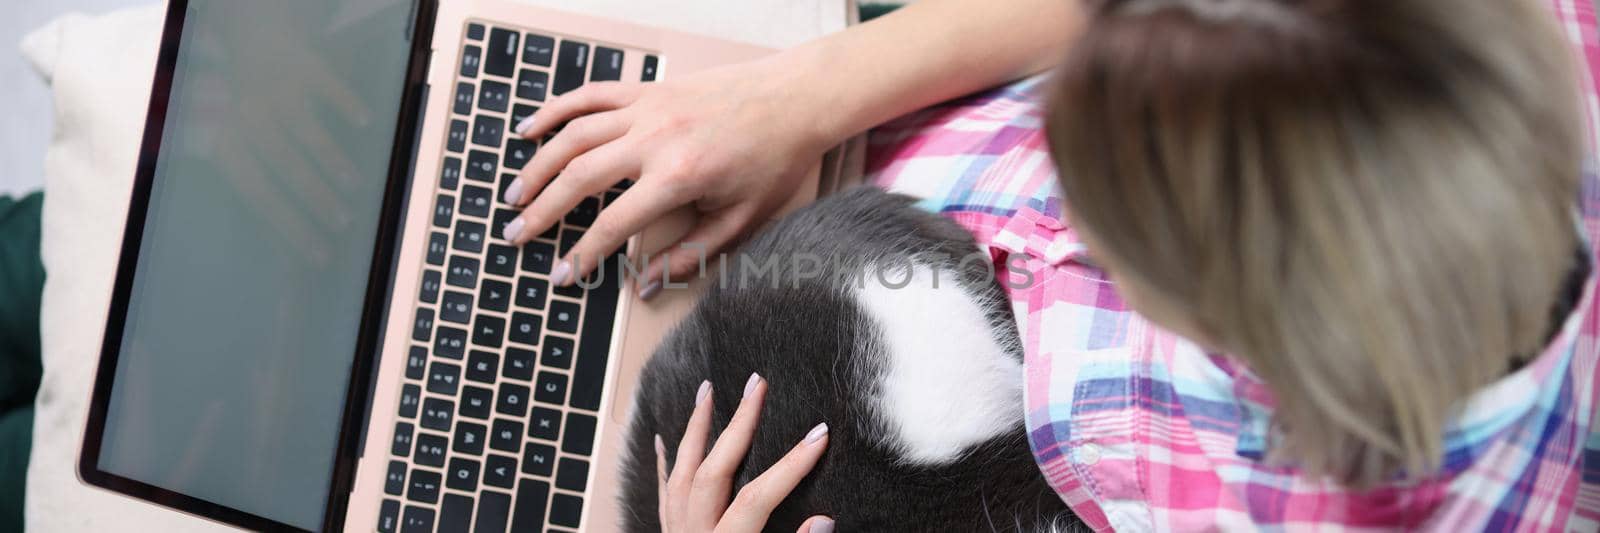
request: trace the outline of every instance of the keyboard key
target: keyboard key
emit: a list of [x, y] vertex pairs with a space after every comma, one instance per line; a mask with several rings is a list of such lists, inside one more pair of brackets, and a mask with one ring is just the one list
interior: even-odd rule
[[479, 292], [479, 306], [484, 309], [503, 312], [508, 309], [514, 290], [509, 283], [491, 279], [484, 279]]
[[[583, 334], [578, 336], [578, 344], [572, 377], [570, 405], [592, 411], [599, 410], [605, 383], [607, 366], [610, 353], [612, 330], [616, 317], [620, 283], [616, 275], [606, 276], [602, 283], [589, 290], [584, 310]], [[616, 262], [623, 260], [620, 255], [613, 255], [603, 268], [617, 269]]]
[[427, 354], [427, 348], [422, 346], [412, 346], [408, 354], [405, 374], [408, 379], [416, 380], [420, 380], [424, 377]]
[[503, 119], [485, 115], [479, 115], [474, 121], [474, 127], [472, 140], [474, 144], [494, 148], [499, 148], [504, 137], [505, 131], [505, 123]]
[[487, 239], [486, 230], [484, 224], [467, 220], [457, 220], [453, 246], [455, 250], [477, 253], [481, 252]]
[[429, 244], [427, 249], [426, 262], [431, 265], [440, 266], [444, 264], [448, 247], [448, 234], [440, 232], [433, 232], [430, 236]]
[[519, 422], [507, 419], [496, 418], [492, 425], [489, 444], [492, 449], [514, 453], [520, 451], [522, 440], [523, 425]]
[[413, 329], [413, 339], [419, 341], [427, 341], [431, 336], [434, 318], [434, 310], [427, 308], [417, 308]]
[[424, 302], [432, 304], [437, 303], [442, 281], [442, 277], [440, 271], [428, 269], [424, 273], [420, 285], [419, 299]]
[[462, 169], [462, 159], [455, 157], [446, 157], [441, 167], [440, 180], [439, 186], [444, 189], [453, 190], [457, 187]]
[[450, 431], [454, 408], [453, 402], [437, 398], [428, 398], [424, 401], [422, 413], [423, 417], [420, 423], [423, 428], [441, 431]]
[[522, 267], [523, 271], [536, 274], [547, 274], [551, 271], [555, 258], [555, 249], [553, 245], [547, 242], [539, 241], [530, 241], [524, 245], [523, 250]]
[[[511, 104], [511, 86], [506, 83], [489, 80], [484, 80], [481, 85], [478, 96], [478, 108], [498, 113], [504, 113]], [[498, 140], [493, 143], [478, 143], [498, 148]], [[478, 118], [484, 118], [481, 114]]]
[[461, 77], [472, 78], [477, 77], [477, 73], [482, 59], [482, 50], [479, 46], [468, 45], [464, 49], [459, 73]]
[[466, 146], [469, 134], [470, 126], [466, 120], [452, 120], [447, 139], [447, 148], [449, 152], [459, 153], [464, 151]]
[[450, 466], [447, 470], [446, 486], [450, 488], [469, 492], [476, 491], [477, 487], [480, 465], [477, 461], [471, 459], [459, 457], [453, 457], [450, 462]]
[[511, 488], [514, 484], [517, 467], [515, 458], [491, 454], [485, 460], [483, 475], [483, 481], [484, 485], [506, 488]]
[[[507, 140], [504, 153], [503, 166], [508, 169], [521, 170], [536, 152], [536, 143], [514, 137]], [[507, 203], [503, 197], [502, 190], [502, 202]]]
[[[544, 310], [548, 289], [548, 281], [527, 277], [521, 277], [518, 281], [515, 303], [518, 307], [536, 310]], [[528, 263], [524, 255], [524, 264]]]
[[437, 467], [443, 466], [446, 456], [448, 443], [445, 437], [426, 433], [419, 433], [416, 440], [417, 444], [413, 458], [413, 462], [420, 465]]
[[490, 244], [487, 249], [487, 256], [484, 267], [486, 272], [502, 276], [510, 277], [515, 275], [518, 253], [518, 249], [514, 247], [500, 244]]
[[590, 81], [615, 81], [621, 79], [624, 51], [602, 46], [596, 46], [594, 54], [594, 64], [590, 76]]
[[513, 383], [501, 383], [496, 408], [498, 413], [518, 417], [522, 417], [526, 413], [529, 393], [527, 387]]
[[479, 263], [477, 259], [460, 256], [451, 256], [447, 271], [446, 282], [450, 285], [469, 289], [475, 287], [478, 275]]
[[508, 348], [504, 351], [505, 361], [502, 373], [505, 377], [526, 381], [532, 379], [536, 356], [532, 351], [519, 348]]
[[[574, 227], [567, 225], [563, 225], [558, 242], [558, 255], [564, 257], [570, 254], [572, 249], [582, 236], [584, 232], [581, 228]], [[592, 262], [595, 258], [588, 258]]]
[[484, 71], [489, 74], [506, 77], [510, 77], [516, 65], [519, 46], [520, 33], [502, 28], [493, 28], [490, 32], [489, 40], [486, 46], [486, 54], [484, 60]]
[[467, 324], [470, 318], [472, 306], [472, 298], [470, 294], [453, 291], [446, 291], [443, 296], [441, 308], [441, 318], [446, 321], [461, 324]]
[[659, 61], [658, 57], [654, 55], [647, 55], [644, 60], [643, 69], [641, 76], [641, 82], [652, 82], [656, 80], [658, 71]]
[[491, 384], [496, 381], [496, 373], [499, 366], [499, 355], [493, 352], [481, 350], [473, 350], [469, 356], [466, 371], [466, 379], [482, 383]]
[[559, 435], [562, 415], [560, 411], [543, 407], [534, 407], [531, 411], [529, 417], [528, 436], [549, 441], [556, 441]]
[[474, 150], [468, 154], [468, 161], [465, 174], [468, 179], [489, 183], [493, 183], [497, 166], [495, 154], [489, 152]]
[[537, 345], [542, 328], [541, 319], [538, 315], [520, 312], [512, 313], [509, 335], [510, 341], [529, 345]]
[[526, 35], [524, 43], [522, 61], [534, 65], [547, 67], [551, 64], [555, 42], [551, 37], [531, 33]]
[[524, 473], [548, 478], [552, 473], [557, 460], [556, 450], [553, 446], [537, 443], [529, 443], [524, 450], [522, 468]]
[[562, 451], [569, 454], [588, 456], [592, 454], [597, 421], [595, 417], [574, 412], [569, 412], [566, 417], [566, 430], [562, 442]]
[[403, 495], [405, 488], [406, 468], [406, 464], [401, 461], [391, 460], [388, 467], [388, 471], [385, 480], [385, 492], [389, 494], [398, 496]]
[[462, 188], [460, 204], [460, 213], [475, 217], [488, 217], [493, 203], [493, 192], [490, 188], [467, 185]]
[[434, 521], [434, 514], [432, 510], [413, 506], [407, 505], [404, 512], [404, 518], [402, 524], [402, 533], [432, 533]]
[[524, 479], [518, 485], [512, 522], [511, 531], [524, 532], [530, 532], [543, 531], [545, 524], [545, 517], [546, 501], [549, 496], [550, 488], [548, 483], [530, 479]]
[[439, 519], [437, 533], [468, 533], [473, 509], [473, 501], [470, 497], [454, 494], [445, 494], [438, 514]]
[[459, 412], [461, 416], [483, 420], [488, 418], [492, 411], [493, 391], [485, 388], [468, 385], [462, 388], [460, 408]]
[[427, 382], [428, 392], [448, 396], [455, 396], [459, 383], [460, 366], [454, 364], [436, 361], [430, 365], [429, 377]]
[[598, 199], [591, 197], [583, 199], [573, 210], [568, 213], [564, 219], [565, 222], [572, 225], [586, 227], [591, 226], [600, 213], [600, 203]]
[[541, 364], [549, 368], [569, 369], [572, 363], [573, 341], [565, 337], [546, 336], [541, 359]]
[[402, 422], [397, 424], [393, 437], [391, 449], [391, 454], [400, 457], [407, 457], [411, 456], [414, 428], [413, 424]]
[[403, 418], [415, 418], [422, 400], [421, 398], [422, 394], [421, 389], [417, 384], [407, 384], [403, 385], [400, 400], [399, 415]]
[[588, 462], [584, 460], [568, 457], [560, 459], [556, 477], [556, 486], [563, 489], [581, 492], [585, 490], [587, 483], [589, 468]]
[[478, 346], [496, 348], [501, 346], [505, 337], [505, 319], [486, 315], [479, 315], [475, 320], [473, 340], [474, 344]]
[[453, 105], [453, 113], [463, 115], [471, 115], [475, 92], [475, 88], [471, 83], [465, 82], [458, 82], [455, 93], [455, 97]]
[[509, 123], [514, 125], [519, 124], [528, 117], [533, 115], [539, 107], [525, 104], [515, 104], [512, 109], [511, 115]]
[[401, 507], [399, 501], [390, 499], [385, 499], [382, 503], [380, 509], [380, 515], [378, 519], [377, 530], [381, 533], [396, 533], [399, 526], [399, 516]]
[[589, 45], [583, 43], [567, 40], [560, 42], [556, 67], [555, 79], [553, 83], [553, 94], [559, 96], [577, 88], [583, 84], [585, 72], [589, 59]]
[[580, 526], [583, 501], [581, 497], [558, 493], [551, 498], [549, 520], [551, 524], [575, 528]]
[[[464, 353], [466, 341], [466, 332], [460, 329], [441, 325], [434, 346], [434, 356], [452, 359], [461, 359]], [[470, 300], [467, 305], [470, 306]]]
[[[476, 522], [474, 528], [474, 533], [505, 533], [511, 505], [511, 499], [510, 495], [498, 492], [486, 491], [479, 496]], [[510, 487], [509, 483], [506, 488]]]
[[[560, 300], [551, 301], [549, 315], [549, 326], [551, 330], [572, 334], [577, 333], [580, 308], [576, 303]], [[608, 330], [605, 334], [608, 338], [610, 334]]]
[[[411, 480], [407, 496], [412, 501], [428, 503], [433, 503], [437, 501], [442, 477], [438, 473], [421, 469], [413, 469], [411, 473]], [[431, 511], [428, 518], [431, 523]], [[410, 514], [409, 508], [407, 512], [408, 518]]]
[[485, 28], [482, 24], [474, 23], [468, 24], [467, 33], [467, 38], [471, 40], [478, 41], [483, 39], [485, 34]]
[[556, 405], [565, 405], [566, 401], [567, 378], [563, 375], [547, 371], [540, 371], [535, 386], [535, 400], [543, 404]]
[[458, 454], [481, 455], [487, 438], [487, 428], [483, 425], [464, 421], [457, 424], [453, 441], [453, 450]]
[[433, 214], [433, 224], [438, 227], [443, 228], [449, 228], [455, 212], [455, 199], [448, 195], [441, 194], [437, 196]]
[[518, 77], [517, 98], [543, 102], [548, 91], [549, 78], [547, 73], [530, 69], [521, 69]]

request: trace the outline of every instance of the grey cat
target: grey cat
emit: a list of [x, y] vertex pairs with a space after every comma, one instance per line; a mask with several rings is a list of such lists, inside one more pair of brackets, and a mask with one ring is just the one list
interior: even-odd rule
[[627, 438], [623, 475], [624, 530], [632, 532], [659, 531], [654, 435], [664, 438], [670, 466], [702, 380], [713, 382], [713, 441], [727, 424], [749, 375], [756, 371], [770, 383], [766, 404], [750, 449], [734, 479], [735, 491], [772, 465], [820, 421], [830, 424], [830, 446], [814, 470], [771, 515], [767, 531], [793, 531], [808, 517], [819, 514], [834, 518], [839, 531], [1031, 531], [1075, 529], [1082, 525], [1044, 481], [1026, 441], [1021, 404], [1021, 356], [1016, 327], [987, 255], [980, 254], [972, 237], [955, 223], [912, 206], [913, 199], [864, 186], [828, 197], [773, 224], [729, 259], [727, 273], [665, 340], [644, 369]]

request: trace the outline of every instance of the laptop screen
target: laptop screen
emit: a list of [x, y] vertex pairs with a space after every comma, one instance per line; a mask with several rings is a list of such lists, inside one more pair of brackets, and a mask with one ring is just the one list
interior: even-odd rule
[[410, 0], [192, 0], [185, 18], [161, 142], [106, 416], [97, 468], [113, 474], [305, 529], [320, 528], [330, 487], [344, 401], [353, 364], [408, 61]]

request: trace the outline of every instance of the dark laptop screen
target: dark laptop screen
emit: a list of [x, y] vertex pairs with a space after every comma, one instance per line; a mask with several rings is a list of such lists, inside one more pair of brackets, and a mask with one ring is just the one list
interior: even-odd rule
[[411, 6], [408, 0], [192, 0], [184, 24], [170, 98], [101, 444], [99, 470], [306, 529], [318, 529], [323, 518], [346, 390], [355, 352], [410, 49], [407, 33]]

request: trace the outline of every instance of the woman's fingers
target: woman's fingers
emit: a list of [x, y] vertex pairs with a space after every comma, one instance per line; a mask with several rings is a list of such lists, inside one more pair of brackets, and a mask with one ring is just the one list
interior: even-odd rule
[[664, 288], [664, 281], [683, 282], [700, 273], [703, 267], [710, 268], [710, 255], [736, 239], [747, 229], [754, 215], [739, 209], [727, 209], [722, 211], [702, 215], [698, 224], [676, 244], [667, 248], [647, 260], [648, 264], [639, 286], [641, 299], [650, 300]]
[[588, 114], [620, 108], [630, 104], [638, 97], [639, 85], [634, 83], [614, 82], [593, 82], [551, 100], [535, 113], [513, 127], [513, 134], [526, 139], [533, 139], [552, 131], [559, 125], [580, 116]]
[[624, 245], [627, 239], [643, 230], [649, 224], [658, 220], [669, 211], [683, 204], [686, 200], [677, 196], [676, 188], [660, 186], [657, 180], [642, 179], [610, 204], [605, 206], [596, 220], [561, 261], [572, 266], [573, 270], [569, 280], [580, 279], [589, 274], [599, 258], [606, 257]]
[[[625, 111], [615, 111], [587, 116], [573, 121], [557, 135], [540, 147], [519, 173], [517, 178], [508, 186], [506, 198], [509, 203], [520, 206], [531, 200], [550, 179], [567, 167], [576, 158], [600, 146], [620, 138], [627, 133], [630, 123]], [[606, 162], [598, 161], [594, 164], [602, 164]]]
[[[695, 406], [682, 438], [677, 449], [676, 460], [668, 480], [667, 492], [670, 496], [669, 507], [669, 522], [676, 526], [681, 526], [689, 499], [692, 482], [700, 464], [705, 456], [705, 447], [710, 431], [712, 408], [710, 397], [712, 387], [710, 381], [703, 381], [696, 392]], [[675, 526], [672, 530], [682, 530]]]
[[831, 518], [819, 515], [811, 517], [801, 524], [795, 533], [832, 533], [834, 530], [834, 522]]
[[752, 373], [747, 381], [740, 405], [695, 474], [689, 503], [690, 513], [688, 524], [693, 530], [704, 531], [713, 529], [727, 506], [733, 475], [745, 457], [759, 421], [767, 387], [765, 381], [757, 374]]
[[765, 472], [743, 487], [728, 508], [716, 532], [756, 532], [762, 530], [772, 510], [789, 494], [817, 463], [826, 447], [828, 436], [828, 427], [825, 422], [816, 426], [787, 454]]
[[656, 494], [658, 501], [658, 517], [660, 526], [664, 529], [668, 523], [668, 506], [667, 502], [668, 494], [665, 447], [662, 439], [658, 433], [654, 437], [654, 446], [656, 457], [656, 470], [658, 481], [658, 490]]

